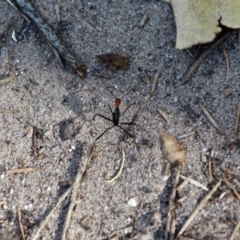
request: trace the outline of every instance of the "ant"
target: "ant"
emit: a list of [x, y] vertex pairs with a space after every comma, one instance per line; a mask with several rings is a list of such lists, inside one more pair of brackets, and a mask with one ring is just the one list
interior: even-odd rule
[[95, 141], [102, 137], [105, 133], [111, 129], [116, 126], [120, 128], [121, 129], [132, 138], [134, 138], [132, 134], [130, 134], [127, 130], [120, 126], [121, 124], [128, 125], [138, 125], [138, 124], [131, 122], [120, 122], [120, 117], [123, 116], [130, 107], [136, 103], [133, 103], [127, 107], [123, 113], [121, 115], [120, 112], [119, 106], [121, 105], [121, 101], [118, 97], [115, 101], [115, 106], [116, 106], [114, 111], [113, 112], [110, 106], [111, 105], [108, 105], [110, 110], [112, 114], [112, 119], [111, 119], [100, 114], [95, 114], [93, 118], [93, 121], [95, 117], [98, 116], [107, 120], [113, 122], [113, 126], [112, 126], [108, 128], [101, 134], [97, 137]]

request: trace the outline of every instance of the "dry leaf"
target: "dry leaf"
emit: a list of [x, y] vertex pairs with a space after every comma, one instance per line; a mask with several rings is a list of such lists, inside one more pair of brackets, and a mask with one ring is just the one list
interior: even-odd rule
[[122, 56], [118, 54], [114, 54], [110, 53], [111, 54], [106, 54], [98, 55], [95, 57], [97, 61], [98, 61], [115, 70], [118, 69], [128, 70], [129, 68], [129, 58], [125, 57]]
[[222, 29], [219, 25], [219, 21], [223, 25], [235, 29], [240, 28], [240, 0], [196, 0], [195, 1], [189, 0], [165, 0], [166, 2], [170, 2], [172, 6], [177, 30], [176, 48], [181, 49], [188, 48], [194, 45], [209, 42], [211, 42]]
[[171, 135], [167, 133], [165, 133], [159, 132], [161, 139], [162, 149], [163, 155], [171, 164], [176, 165], [181, 165], [181, 170], [184, 170], [186, 163], [186, 158], [185, 151], [181, 144], [176, 138]]

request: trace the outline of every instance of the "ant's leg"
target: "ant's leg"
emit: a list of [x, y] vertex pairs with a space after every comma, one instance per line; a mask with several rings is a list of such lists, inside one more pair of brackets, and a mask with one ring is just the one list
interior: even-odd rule
[[132, 138], [133, 138], [135, 137], [131, 134], [125, 129], [118, 125], [117, 126], [130, 136]]
[[102, 137], [105, 133], [114, 127], [114, 125], [108, 128], [100, 135], [95, 139], [95, 141]]
[[131, 104], [130, 104], [121, 115], [122, 116], [125, 114], [130, 107], [136, 104], [135, 102]]
[[109, 104], [108, 106], [109, 108], [112, 114], [113, 114], [113, 112]]
[[112, 122], [112, 119], [109, 118], [99, 114], [95, 114], [92, 119], [93, 121], [97, 115], [98, 116]]
[[139, 127], [146, 132], [148, 131], [146, 130], [142, 127], [136, 123], [130, 122], [122, 122], [119, 124], [130, 125], [134, 125]]

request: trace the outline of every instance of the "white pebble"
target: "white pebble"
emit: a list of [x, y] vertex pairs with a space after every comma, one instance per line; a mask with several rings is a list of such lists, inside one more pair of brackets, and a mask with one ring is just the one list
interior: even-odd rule
[[71, 145], [71, 149], [74, 150], [77, 148], [73, 145], [72, 147]]
[[2, 181], [5, 177], [5, 175], [3, 174], [1, 174], [1, 179]]
[[136, 207], [138, 204], [135, 198], [131, 198], [130, 200], [129, 198], [128, 205], [132, 207]]
[[177, 97], [174, 97], [174, 101], [175, 103], [179, 100], [178, 99]]
[[51, 187], [49, 187], [48, 186], [47, 191], [51, 191]]
[[10, 192], [11, 195], [12, 193], [13, 195], [14, 191], [11, 187]]
[[4, 204], [3, 207], [4, 210], [7, 210], [8, 209], [7, 205]]

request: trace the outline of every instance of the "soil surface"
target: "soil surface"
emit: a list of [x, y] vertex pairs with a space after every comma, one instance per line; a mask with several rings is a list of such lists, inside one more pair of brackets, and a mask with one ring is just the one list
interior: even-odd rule
[[[31, 239], [39, 225], [55, 205], [62, 194], [67, 190], [69, 181], [74, 181], [81, 165], [86, 159], [95, 140], [105, 129], [113, 125], [109, 120], [93, 115], [100, 114], [112, 119], [108, 104], [114, 110], [115, 98], [121, 98], [120, 112], [123, 112], [130, 104], [135, 103], [121, 118], [121, 122], [131, 122], [133, 118], [139, 126], [121, 125], [134, 137], [132, 138], [117, 126], [106, 132], [96, 143], [95, 153], [81, 182], [66, 239], [164, 239], [169, 199], [173, 187], [174, 177], [173, 170], [167, 180], [163, 176], [163, 171], [166, 160], [162, 155], [159, 131], [167, 132], [176, 137], [189, 133], [194, 133], [180, 140], [186, 152], [187, 165], [184, 174], [210, 188], [224, 175], [220, 167], [229, 168], [239, 175], [225, 175], [240, 192], [240, 160], [239, 140], [234, 139], [234, 129], [240, 93], [240, 57], [238, 33], [234, 32], [205, 59], [187, 84], [182, 84], [183, 77], [193, 60], [188, 51], [175, 50], [175, 25], [172, 10], [169, 4], [157, 0], [143, 1], [120, 1], [114, 0], [102, 1], [64, 1], [46, 0], [33, 3], [47, 23], [70, 50], [83, 59], [87, 67], [86, 77], [79, 77], [68, 64], [63, 69], [49, 46], [32, 23], [27, 29], [22, 16], [5, 1], [0, 1], [1, 17], [0, 22], [0, 113], [0, 200], [1, 240], [20, 239], [20, 232], [17, 209], [21, 209], [23, 226], [27, 239]], [[229, 239], [236, 225], [240, 220], [240, 208], [239, 201], [231, 189], [223, 183], [218, 190], [186, 230], [183, 235], [192, 239]], [[186, 200], [176, 206], [176, 234], [207, 192], [201, 188], [189, 184], [186, 188], [178, 194], [178, 198], [187, 196]], [[57, 209], [41, 233], [40, 240], [60, 239], [70, 200], [70, 195]], [[95, 60], [95, 55], [115, 53], [129, 58], [129, 69], [112, 69]], [[205, 116], [199, 105], [199, 100], [226, 132], [225, 136], [221, 135]], [[122, 161], [122, 149], [127, 157], [121, 175], [111, 183], [106, 181], [116, 173]], [[214, 152], [211, 161], [214, 180], [210, 182], [206, 168], [210, 153]], [[14, 173], [6, 171], [29, 167], [37, 168], [30, 172]], [[226, 49], [230, 63], [229, 73], [227, 73], [223, 47]], [[158, 107], [168, 115], [169, 120], [167, 123], [157, 111]], [[154, 76], [160, 72], [155, 91], [152, 92]], [[143, 27], [138, 26], [147, 11], [148, 18]], [[1, 82], [9, 76], [13, 79], [3, 85]], [[201, 47], [199, 54], [205, 51], [211, 44]], [[57, 18], [56, 6], [60, 9], [60, 23]], [[17, 39], [11, 38], [14, 31]], [[235, 238], [240, 240], [240, 231]]]

